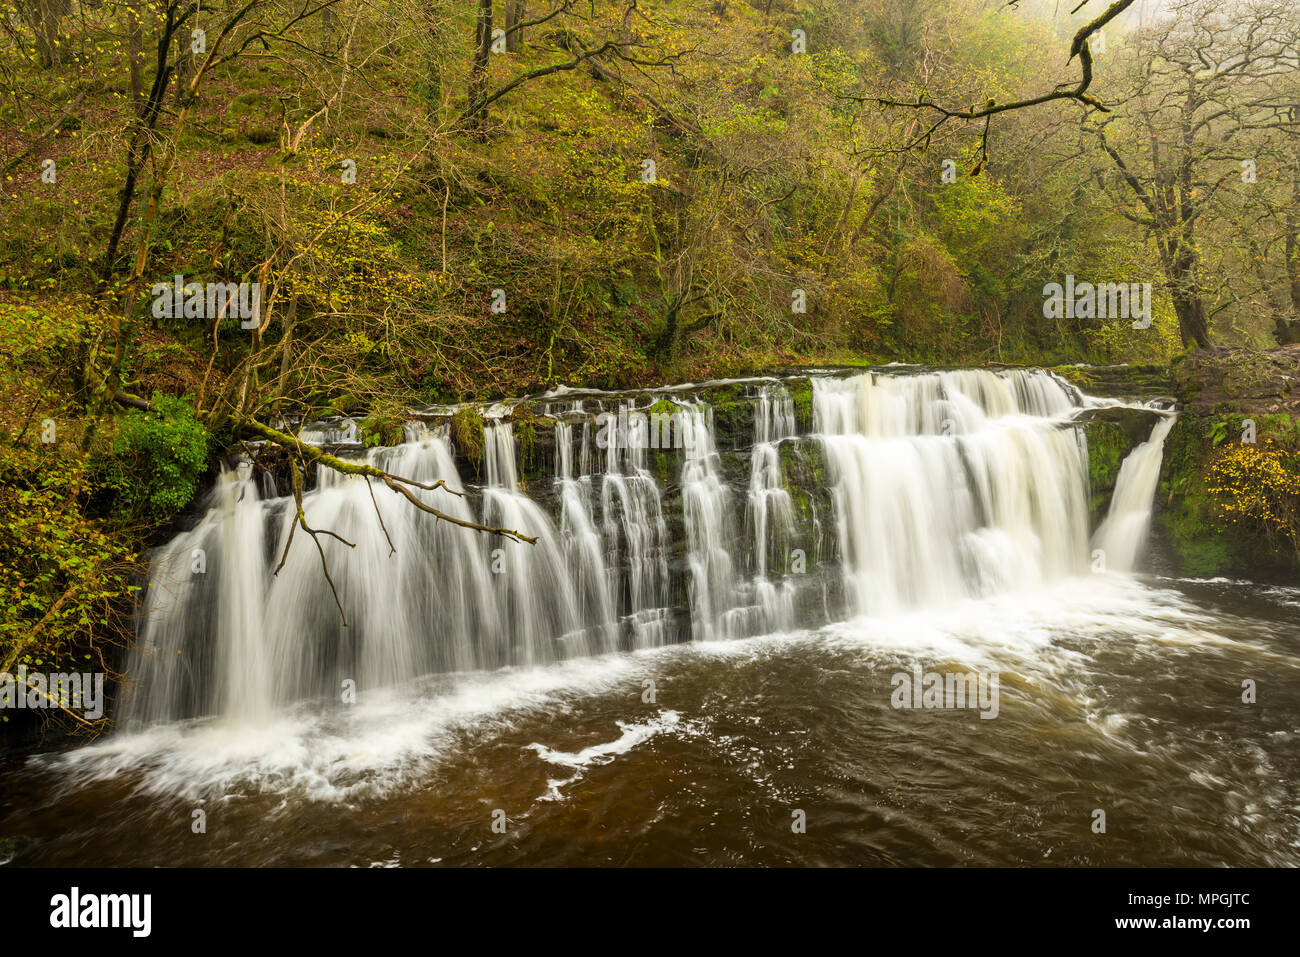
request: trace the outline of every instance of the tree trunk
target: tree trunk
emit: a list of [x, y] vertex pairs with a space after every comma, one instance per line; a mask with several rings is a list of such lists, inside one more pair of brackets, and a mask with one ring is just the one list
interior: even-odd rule
[[1173, 303], [1179, 322], [1181, 340], [1184, 348], [1194, 341], [1201, 348], [1210, 348], [1206, 311], [1202, 299], [1196, 294], [1189, 295], [1177, 287], [1173, 294]]
[[506, 50], [511, 53], [516, 53], [520, 50], [523, 38], [523, 31], [516, 27], [524, 20], [526, 0], [506, 0]]
[[665, 326], [661, 333], [655, 347], [656, 357], [665, 365], [671, 364], [675, 356], [679, 339], [680, 327], [679, 323], [680, 301], [669, 308], [666, 318]]
[[19, 13], [33, 30], [37, 55], [43, 67], [50, 69], [59, 68], [64, 62], [61, 31], [62, 20], [71, 12], [71, 0], [28, 0], [18, 5]]
[[[1289, 324], [1293, 327], [1300, 323], [1300, 237], [1300, 212], [1297, 207], [1300, 206], [1300, 161], [1293, 167], [1293, 197], [1285, 215], [1285, 245], [1286, 265], [1291, 303], [1294, 317]], [[1290, 342], [1298, 341], [1293, 337]]]
[[1194, 342], [1201, 348], [1211, 348], [1207, 315], [1199, 283], [1200, 259], [1189, 227], [1185, 224], [1180, 233], [1167, 243], [1161, 243], [1161, 260], [1170, 284], [1172, 300], [1179, 323], [1181, 341], [1185, 348]]
[[486, 109], [474, 110], [474, 106], [486, 94], [488, 66], [491, 48], [493, 24], [492, 0], [479, 0], [475, 39], [475, 48], [468, 85], [468, 108], [473, 111], [469, 118], [469, 125], [475, 129], [481, 128], [486, 117]]
[[144, 92], [142, 75], [143, 59], [143, 10], [141, 0], [132, 0], [127, 6], [123, 15], [126, 23], [128, 63], [133, 105], [138, 115], [143, 111]]
[[175, 106], [178, 111], [182, 106], [188, 80], [194, 69], [194, 55], [192, 47], [192, 36], [188, 33], [182, 31], [177, 34], [177, 49], [174, 64], [174, 74], [175, 78], [174, 91]]

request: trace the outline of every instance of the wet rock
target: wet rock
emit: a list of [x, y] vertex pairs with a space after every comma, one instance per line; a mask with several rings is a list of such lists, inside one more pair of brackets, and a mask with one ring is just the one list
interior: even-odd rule
[[1220, 412], [1300, 414], [1300, 344], [1262, 351], [1239, 348], [1224, 348], [1200, 351], [1180, 357], [1172, 366], [1172, 381], [1174, 393], [1185, 406], [1196, 413]]

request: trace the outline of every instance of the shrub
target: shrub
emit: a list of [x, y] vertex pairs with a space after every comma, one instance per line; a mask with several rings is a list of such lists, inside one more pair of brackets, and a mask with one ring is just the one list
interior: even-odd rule
[[93, 648], [103, 652], [103, 644], [120, 644], [129, 630], [121, 618], [130, 605], [132, 566], [130, 550], [81, 513], [76, 492], [83, 485], [81, 462], [30, 450], [10, 449], [0, 451], [0, 671], [20, 663], [57, 670], [89, 658]]
[[207, 464], [209, 435], [196, 417], [188, 399], [157, 396], [150, 412], [132, 410], [123, 418], [111, 442], [111, 456], [101, 464], [104, 484], [115, 492], [115, 505], [123, 519], [157, 521], [167, 519], [184, 509], [194, 497]]
[[1260, 533], [1275, 550], [1287, 549], [1300, 557], [1300, 471], [1297, 467], [1297, 458], [1274, 446], [1271, 439], [1265, 439], [1262, 445], [1233, 445], [1223, 450], [1211, 464], [1206, 489], [1214, 496], [1217, 516], [1226, 522], [1245, 526], [1247, 530]]

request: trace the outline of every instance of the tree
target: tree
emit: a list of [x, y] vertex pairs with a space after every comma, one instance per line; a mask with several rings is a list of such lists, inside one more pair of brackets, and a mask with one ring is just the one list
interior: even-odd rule
[[16, 5], [19, 17], [32, 30], [35, 48], [40, 62], [45, 68], [54, 69], [61, 67], [65, 59], [64, 48], [66, 40], [62, 32], [62, 23], [71, 11], [71, 0], [18, 0]]
[[1202, 235], [1232, 230], [1230, 192], [1257, 176], [1257, 142], [1262, 133], [1296, 131], [1293, 106], [1279, 97], [1277, 84], [1300, 69], [1300, 16], [1285, 0], [1255, 0], [1227, 12], [1212, 0], [1184, 0], [1171, 11], [1171, 20], [1136, 34], [1123, 56], [1123, 75], [1109, 85], [1109, 112], [1091, 115], [1087, 128], [1118, 175], [1098, 179], [1110, 189], [1123, 216], [1145, 229], [1155, 242], [1184, 343], [1207, 347], [1211, 344], [1208, 301], [1216, 281], [1207, 275]]

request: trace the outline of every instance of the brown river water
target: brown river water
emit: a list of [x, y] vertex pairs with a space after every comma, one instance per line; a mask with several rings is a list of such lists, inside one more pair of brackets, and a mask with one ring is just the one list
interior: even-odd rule
[[[522, 670], [440, 676], [360, 702], [348, 713], [305, 706], [256, 731], [207, 719], [115, 738], [76, 752], [38, 757], [1, 775], [0, 841], [15, 865], [419, 866], [424, 865], [1300, 865], [1300, 591], [1240, 584], [1099, 579], [1070, 582], [1032, 597], [1001, 596], [922, 616], [850, 622], [814, 631], [670, 647]], [[982, 720], [978, 710], [893, 708], [891, 676], [920, 664], [927, 670], [984, 670], [1000, 674], [998, 715]], [[1243, 679], [1257, 682], [1257, 703], [1241, 702]], [[1106, 811], [1106, 833], [1093, 832], [1097, 808]], [[194, 833], [195, 810], [205, 811], [206, 833]]]

